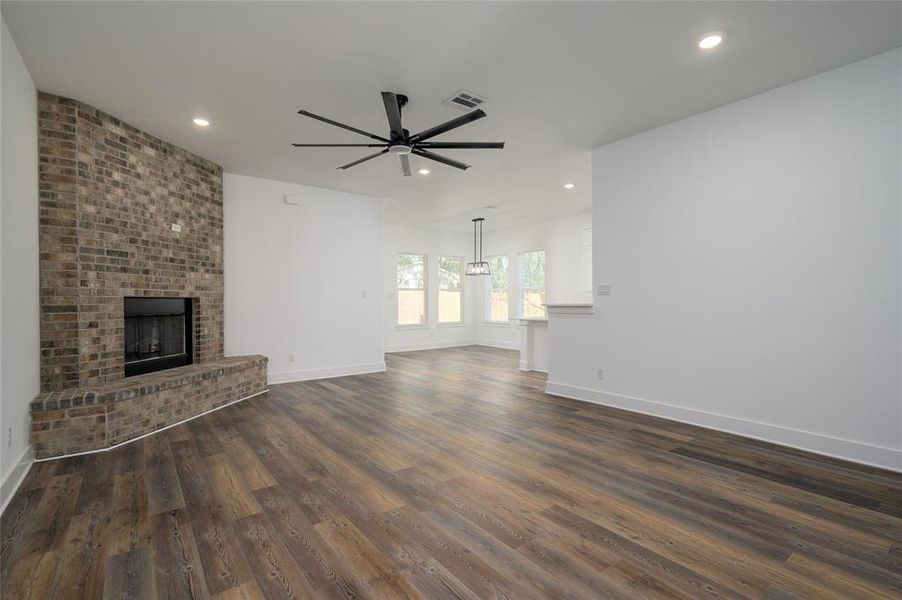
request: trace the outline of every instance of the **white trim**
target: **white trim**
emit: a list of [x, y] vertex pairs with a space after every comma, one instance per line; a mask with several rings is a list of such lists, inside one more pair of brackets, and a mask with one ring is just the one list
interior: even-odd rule
[[174, 427], [213, 412], [263, 394], [269, 392], [268, 388], [260, 392], [241, 398], [171, 424], [111, 446], [87, 451], [50, 457], [39, 459], [35, 459], [34, 462], [44, 462], [66, 458], [107, 452]]
[[477, 345], [496, 348], [514, 350], [519, 350], [520, 346], [518, 341], [505, 341], [485, 339], [477, 339], [472, 342], [472, 345]]
[[582, 303], [553, 303], [551, 304], [546, 304], [546, 311], [547, 315], [589, 315], [594, 314], [595, 311], [594, 304]]
[[871, 466], [902, 472], [902, 449], [873, 445], [862, 442], [735, 417], [592, 389], [548, 381], [545, 390], [549, 394], [617, 408], [708, 428]]
[[444, 341], [428, 341], [406, 344], [388, 346], [385, 351], [386, 353], [407, 352], [411, 351], [428, 350], [469, 346], [481, 346], [513, 350], [519, 350], [519, 344], [515, 342], [498, 341], [486, 339], [462, 339], [464, 340]]
[[386, 347], [385, 352], [389, 353], [415, 351], [458, 347], [472, 345], [476, 343], [471, 339], [464, 339], [462, 340], [453, 340], [447, 341], [433, 340], [418, 342], [391, 345]]
[[438, 322], [437, 325], [438, 328], [464, 328], [468, 327], [468, 323], [465, 321], [457, 321], [453, 322]]
[[23, 451], [14, 465], [6, 475], [0, 485], [0, 516], [4, 511], [29, 472], [34, 460], [33, 446], [30, 443]]
[[386, 369], [384, 361], [380, 362], [366, 363], [333, 367], [328, 367], [271, 373], [268, 374], [268, 384], [277, 384], [329, 378], [372, 373], [377, 372], [384, 372]]
[[421, 323], [419, 324], [396, 324], [395, 326], [398, 331], [411, 330], [422, 330], [429, 329], [430, 325], [427, 323]]
[[483, 324], [484, 326], [493, 327], [497, 327], [510, 328], [515, 326], [510, 319], [506, 321], [484, 321]]

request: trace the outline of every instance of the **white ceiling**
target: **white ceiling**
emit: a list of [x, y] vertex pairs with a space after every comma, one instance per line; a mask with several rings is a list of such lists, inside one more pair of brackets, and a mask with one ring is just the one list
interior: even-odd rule
[[[497, 228], [590, 209], [590, 148], [902, 45], [899, 2], [650, 2], [646, 3], [492, 2], [305, 3], [219, 2], [2, 2], [2, 13], [39, 89], [83, 100], [155, 135], [215, 161], [231, 172], [367, 194], [386, 199], [386, 222], [465, 230], [483, 205], [502, 207], [486, 214]], [[412, 133], [462, 114], [441, 101], [462, 87], [487, 96], [487, 118], [439, 138], [451, 141], [506, 141], [506, 150], [441, 151], [474, 166], [465, 173], [433, 162], [431, 175], [401, 178], [396, 159], [388, 155], [343, 172], [335, 168], [367, 153], [368, 149], [293, 149], [290, 142], [367, 142], [366, 138], [296, 115], [303, 108], [386, 136], [387, 126], [379, 92], [386, 89], [410, 96], [403, 120]], [[703, 54], [694, 44], [708, 30], [725, 30], [727, 39], [718, 50]], [[193, 115], [207, 116], [214, 124], [204, 131], [189, 124]], [[562, 189], [565, 181], [577, 184], [572, 191]]]

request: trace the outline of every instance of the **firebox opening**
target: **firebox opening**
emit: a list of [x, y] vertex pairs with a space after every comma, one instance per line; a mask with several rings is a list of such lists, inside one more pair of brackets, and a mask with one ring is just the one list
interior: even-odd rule
[[164, 298], [126, 297], [124, 301], [125, 353], [125, 377], [193, 364], [193, 354], [192, 300], [188, 298]]

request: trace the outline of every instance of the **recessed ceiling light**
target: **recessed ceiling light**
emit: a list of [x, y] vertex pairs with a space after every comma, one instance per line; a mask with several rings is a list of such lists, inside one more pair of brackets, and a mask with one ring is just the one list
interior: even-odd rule
[[568, 183], [563, 186], [566, 189], [572, 189], [576, 186], [575, 185], [571, 183]]
[[429, 169], [425, 168], [420, 168], [418, 171], [419, 174], [423, 175], [427, 175], [431, 172]]
[[192, 119], [192, 120], [195, 125], [202, 127], [206, 127], [210, 125], [210, 121], [204, 118], [200, 117], [196, 117]]
[[705, 33], [699, 40], [698, 47], [704, 50], [712, 49], [718, 46], [722, 43], [724, 36], [723, 32], [716, 31], [712, 32]]

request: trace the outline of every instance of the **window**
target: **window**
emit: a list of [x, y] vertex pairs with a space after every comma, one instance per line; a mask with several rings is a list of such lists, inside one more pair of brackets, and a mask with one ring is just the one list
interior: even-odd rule
[[486, 257], [491, 273], [486, 279], [486, 320], [492, 322], [508, 322], [509, 318], [509, 260], [507, 256], [498, 256]]
[[462, 304], [463, 298], [461, 282], [462, 276], [463, 259], [459, 257], [438, 257], [439, 288], [438, 295], [439, 323], [461, 323], [463, 319], [463, 313]]
[[545, 253], [542, 249], [538, 251], [524, 252], [519, 255], [520, 316], [526, 318], [543, 318], [547, 315], [544, 306], [545, 300]]
[[426, 256], [414, 254], [398, 254], [398, 278], [397, 282], [398, 320], [398, 325], [415, 325], [426, 324]]

